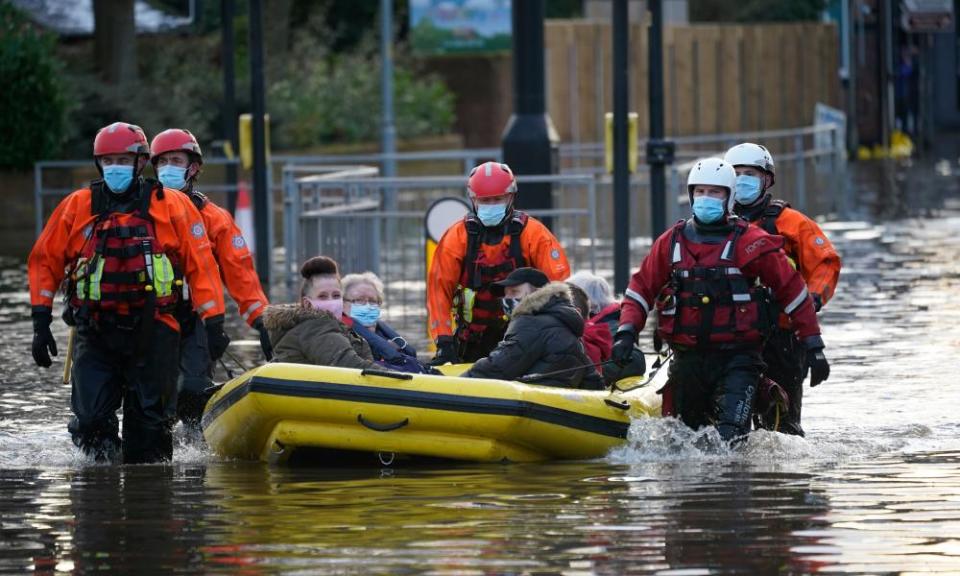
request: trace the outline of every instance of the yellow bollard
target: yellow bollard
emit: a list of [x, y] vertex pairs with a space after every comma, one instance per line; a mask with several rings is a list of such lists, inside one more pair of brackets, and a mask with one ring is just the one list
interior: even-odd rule
[[[638, 164], [638, 127], [639, 115], [635, 112], [628, 112], [628, 171], [631, 173], [636, 173]], [[605, 113], [605, 165], [607, 173], [613, 173], [613, 113]]]

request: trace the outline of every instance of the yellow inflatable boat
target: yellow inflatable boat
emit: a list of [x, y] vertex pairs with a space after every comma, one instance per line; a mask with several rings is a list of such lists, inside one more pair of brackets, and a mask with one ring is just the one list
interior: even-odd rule
[[[202, 422], [204, 435], [213, 452], [225, 457], [283, 463], [302, 448], [377, 454], [385, 464], [397, 457], [426, 457], [485, 462], [597, 458], [625, 441], [632, 416], [659, 415], [660, 399], [655, 392], [657, 385], [639, 378], [622, 380], [618, 386], [628, 392], [583, 391], [494, 380], [460, 378], [456, 376], [418, 375], [294, 364], [272, 363], [254, 369], [227, 383], [208, 403]], [[458, 373], [457, 367], [448, 367], [446, 373]]]

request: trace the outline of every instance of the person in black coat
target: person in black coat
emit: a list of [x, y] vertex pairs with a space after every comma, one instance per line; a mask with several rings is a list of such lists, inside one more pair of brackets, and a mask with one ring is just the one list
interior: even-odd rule
[[519, 268], [498, 284], [504, 291], [504, 309], [511, 317], [505, 336], [488, 357], [480, 359], [463, 376], [468, 377], [513, 380], [532, 374], [544, 374], [564, 370], [570, 371], [530, 382], [535, 384], [570, 388], [603, 389], [603, 381], [591, 365], [580, 340], [584, 329], [584, 319], [574, 306], [568, 285], [562, 282], [547, 283], [547, 278], [541, 271], [531, 268]]

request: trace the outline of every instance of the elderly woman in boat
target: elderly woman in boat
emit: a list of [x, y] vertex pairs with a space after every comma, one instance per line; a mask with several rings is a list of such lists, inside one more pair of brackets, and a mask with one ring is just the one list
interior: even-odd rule
[[305, 261], [300, 271], [303, 278], [301, 290], [301, 300], [298, 304], [270, 305], [263, 315], [273, 348], [276, 361], [363, 369], [376, 367], [369, 344], [343, 321], [344, 300], [338, 265], [333, 259], [323, 256], [318, 256]]
[[388, 324], [381, 319], [381, 307], [384, 301], [384, 286], [379, 277], [371, 272], [365, 272], [361, 274], [348, 274], [342, 278], [344, 321], [356, 333], [366, 341], [370, 347], [375, 361], [386, 367], [405, 372], [417, 373], [440, 374], [436, 370], [418, 361], [416, 350]]

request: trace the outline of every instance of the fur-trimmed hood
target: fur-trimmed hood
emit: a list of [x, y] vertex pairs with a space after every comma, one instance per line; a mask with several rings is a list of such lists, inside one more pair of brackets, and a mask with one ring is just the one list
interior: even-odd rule
[[503, 339], [488, 356], [477, 361], [465, 375], [471, 377], [513, 380], [525, 374], [563, 372], [538, 380], [536, 384], [601, 389], [602, 381], [589, 366], [591, 362], [584, 352], [580, 339], [583, 334], [585, 322], [574, 305], [569, 288], [564, 283], [556, 282], [542, 287], [523, 298], [514, 311]]
[[516, 315], [535, 314], [542, 311], [554, 298], [561, 299], [572, 305], [573, 300], [568, 286], [563, 282], [551, 282], [529, 294], [521, 300], [512, 314]]
[[352, 330], [328, 312], [304, 307], [298, 304], [269, 305], [263, 315], [264, 324], [274, 347], [274, 356], [277, 361], [363, 369], [373, 366], [372, 357], [369, 345]]
[[574, 305], [571, 293], [567, 285], [563, 282], [552, 282], [524, 297], [518, 305], [513, 314], [514, 318], [518, 320], [525, 316], [548, 316], [563, 324], [579, 338], [582, 334], [584, 329], [584, 320]]
[[312, 319], [321, 319], [325, 318], [336, 321], [329, 312], [312, 308], [306, 308], [299, 304], [279, 304], [277, 305], [269, 305], [263, 313], [264, 326], [268, 331], [271, 341], [276, 342], [288, 331], [302, 322]]

